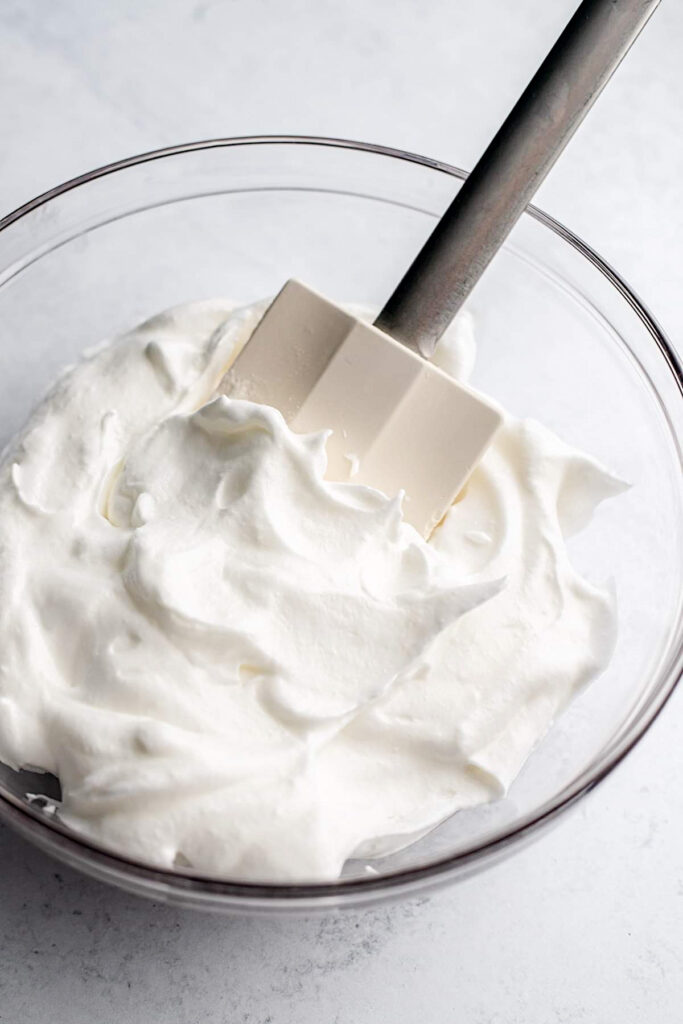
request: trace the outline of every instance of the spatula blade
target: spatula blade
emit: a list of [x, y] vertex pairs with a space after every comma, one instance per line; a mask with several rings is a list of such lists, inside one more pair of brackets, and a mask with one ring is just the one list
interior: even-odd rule
[[295, 432], [308, 433], [331, 427], [333, 432], [327, 443], [327, 479], [367, 484], [391, 496], [404, 489], [403, 517], [427, 537], [442, 518], [480, 460], [501, 423], [502, 411], [489, 399], [463, 385], [380, 330], [356, 318], [299, 282], [291, 279], [282, 289], [220, 384], [219, 393], [277, 407]]

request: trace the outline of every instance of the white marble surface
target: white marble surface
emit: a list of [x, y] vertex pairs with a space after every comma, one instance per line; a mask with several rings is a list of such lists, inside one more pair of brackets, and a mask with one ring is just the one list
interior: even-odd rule
[[[683, 999], [683, 753], [677, 721], [683, 710], [680, 692], [626, 763], [552, 833], [514, 859], [477, 878], [425, 900], [339, 917], [271, 921], [215, 918], [152, 905], [86, 880], [52, 862], [0, 826], [0, 1024], [96, 1024], [113, 1020], [154, 1024], [376, 1024], [383, 1021], [483, 1024], [679, 1024]], [[269, 132], [320, 133], [385, 142], [469, 166], [573, 7], [572, 0], [348, 0], [113, 0], [109, 2], [0, 0], [0, 209], [3, 213], [56, 182], [110, 159], [152, 147], [208, 136]], [[544, 186], [538, 203], [573, 227], [618, 267], [652, 307], [675, 341], [683, 339], [679, 281], [683, 260], [683, 105], [683, 7], [668, 0]]]

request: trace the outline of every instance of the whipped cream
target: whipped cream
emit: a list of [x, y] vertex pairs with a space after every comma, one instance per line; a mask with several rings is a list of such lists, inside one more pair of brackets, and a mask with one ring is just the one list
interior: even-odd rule
[[[214, 301], [178, 307], [95, 351], [58, 381], [4, 457], [0, 469], [0, 758], [13, 767], [32, 766], [55, 773], [62, 783], [61, 820], [100, 843], [158, 866], [182, 865], [225, 878], [276, 882], [336, 879], [348, 859], [395, 850], [459, 809], [501, 796], [557, 713], [610, 660], [615, 630], [614, 596], [581, 578], [569, 562], [564, 538], [587, 523], [597, 503], [625, 486], [535, 422], [508, 419], [462, 495], [428, 544], [401, 517], [400, 500], [358, 484], [325, 482], [325, 435], [295, 436], [275, 409], [213, 395], [218, 382], [265, 309]], [[437, 357], [443, 368], [462, 376], [474, 361], [471, 323], [465, 317], [450, 331]]]

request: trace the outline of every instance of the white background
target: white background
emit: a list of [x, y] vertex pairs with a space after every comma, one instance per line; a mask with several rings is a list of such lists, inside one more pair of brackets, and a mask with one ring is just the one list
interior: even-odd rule
[[[0, 826], [0, 1023], [5, 1024], [97, 1024], [110, 1021], [155, 1024], [375, 1024], [412, 1021], [464, 1024], [676, 1024], [683, 1019], [683, 745], [680, 741], [683, 694], [678, 694], [627, 762], [553, 832], [525, 852], [482, 876], [432, 897], [368, 912], [285, 921], [222, 919], [155, 906], [86, 880], [42, 856]], [[472, 164], [575, 6], [570, 0], [82, 0], [0, 0], [0, 214], [69, 176], [133, 152], [209, 136], [284, 132], [346, 136], [414, 150], [468, 167]], [[683, 4], [666, 0], [538, 195], [538, 204], [572, 227], [620, 270], [683, 348], [683, 307], [680, 300], [683, 253]]]

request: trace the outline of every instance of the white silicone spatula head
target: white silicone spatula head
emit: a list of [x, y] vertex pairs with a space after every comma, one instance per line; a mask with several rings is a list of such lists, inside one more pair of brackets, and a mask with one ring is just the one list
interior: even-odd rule
[[281, 290], [240, 355], [224, 377], [220, 390], [232, 397], [256, 401], [279, 408], [293, 430], [303, 434], [331, 427], [332, 433], [327, 442], [328, 479], [368, 484], [392, 496], [404, 490], [403, 514], [423, 535], [428, 536], [447, 510], [482, 455], [502, 420], [498, 408], [377, 328], [359, 320], [294, 279]]
[[334, 430], [328, 444], [328, 477], [345, 481], [357, 467], [355, 479], [391, 494], [405, 490], [404, 515], [424, 535], [431, 533], [481, 457], [501, 421], [499, 410], [482, 396], [456, 383], [425, 360], [507, 235], [660, 0], [584, 0], [383, 309], [373, 327], [361, 322], [299, 283], [290, 280], [277, 297], [222, 383], [222, 392], [278, 407], [295, 431]]

